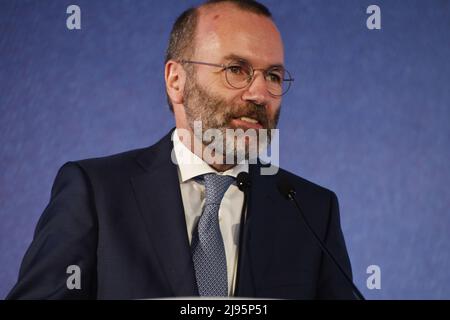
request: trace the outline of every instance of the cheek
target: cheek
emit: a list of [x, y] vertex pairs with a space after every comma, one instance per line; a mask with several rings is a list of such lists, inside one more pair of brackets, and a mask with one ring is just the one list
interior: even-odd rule
[[209, 72], [197, 72], [197, 82], [204, 88], [213, 93], [215, 92], [219, 92], [223, 91], [226, 87], [224, 81], [222, 81], [223, 76], [219, 73]]
[[281, 107], [281, 106], [280, 102], [276, 102], [267, 108], [267, 111], [269, 118], [273, 119], [279, 111]]
[[220, 96], [221, 104], [221, 109], [223, 109], [219, 111], [226, 112], [237, 112], [241, 108], [243, 104], [242, 100], [239, 95], [236, 95], [235, 92], [231, 91], [227, 89], [223, 89], [218, 92], [218, 96]]

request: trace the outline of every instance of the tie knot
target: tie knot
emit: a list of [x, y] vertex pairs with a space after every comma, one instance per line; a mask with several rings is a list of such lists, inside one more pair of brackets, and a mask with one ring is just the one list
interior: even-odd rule
[[225, 193], [229, 187], [235, 180], [232, 176], [219, 175], [214, 173], [210, 173], [203, 176], [205, 185], [205, 204], [215, 204], [220, 205], [220, 204]]

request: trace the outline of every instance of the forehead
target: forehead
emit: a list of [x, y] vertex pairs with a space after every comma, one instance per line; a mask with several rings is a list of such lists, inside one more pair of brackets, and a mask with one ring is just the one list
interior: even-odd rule
[[235, 5], [228, 3], [221, 3], [200, 8], [196, 34], [196, 43], [195, 58], [204, 60], [210, 62], [218, 62], [223, 61], [225, 57], [232, 55], [241, 57], [258, 67], [263, 67], [276, 64], [283, 64], [284, 60], [284, 56], [282, 40], [278, 29], [270, 18], [240, 9]]

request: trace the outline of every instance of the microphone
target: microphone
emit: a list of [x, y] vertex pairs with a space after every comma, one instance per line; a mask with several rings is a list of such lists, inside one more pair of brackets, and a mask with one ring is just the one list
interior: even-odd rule
[[240, 288], [239, 282], [244, 269], [244, 264], [245, 260], [247, 243], [246, 226], [247, 217], [246, 214], [246, 210], [248, 199], [249, 190], [251, 185], [249, 173], [245, 172], [240, 172], [236, 178], [236, 183], [240, 191], [244, 192], [244, 199], [242, 208], [241, 213], [241, 217], [239, 234], [238, 257], [238, 262], [236, 280], [236, 285], [234, 295], [239, 294]]
[[333, 262], [345, 278], [348, 283], [352, 288], [355, 295], [361, 300], [366, 300], [362, 294], [332, 254], [317, 234], [309, 223], [296, 198], [296, 192], [293, 186], [286, 180], [280, 180], [278, 183], [278, 192], [286, 198], [294, 203], [302, 218], [307, 228], [311, 233], [314, 237], [322, 250]]
[[244, 192], [250, 187], [250, 178], [248, 173], [246, 172], [240, 172], [237, 176], [237, 185], [239, 189], [240, 190]]

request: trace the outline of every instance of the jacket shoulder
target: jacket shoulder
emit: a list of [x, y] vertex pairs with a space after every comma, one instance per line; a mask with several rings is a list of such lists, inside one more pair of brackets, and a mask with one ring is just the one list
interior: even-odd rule
[[109, 174], [119, 174], [123, 173], [127, 175], [137, 173], [150, 166], [151, 163], [159, 161], [160, 158], [166, 158], [170, 159], [170, 152], [172, 145], [171, 134], [169, 133], [151, 146], [143, 148], [135, 149], [107, 156], [73, 161], [75, 163], [88, 173]]
[[285, 179], [294, 185], [294, 186], [299, 187], [304, 190], [307, 190], [311, 192], [318, 193], [323, 193], [329, 195], [330, 193], [334, 193], [334, 192], [327, 188], [304, 178], [286, 170], [280, 168], [279, 171], [278, 176], [279, 174], [279, 179]]
[[148, 147], [146, 148], [142, 148], [130, 150], [123, 152], [106, 156], [100, 157], [83, 159], [79, 160], [71, 161], [81, 167], [85, 170], [90, 172], [93, 171], [101, 172], [106, 171], [115, 171], [118, 169], [121, 171], [125, 171], [131, 166], [136, 166], [136, 161], [142, 153], [150, 151], [152, 147]]

